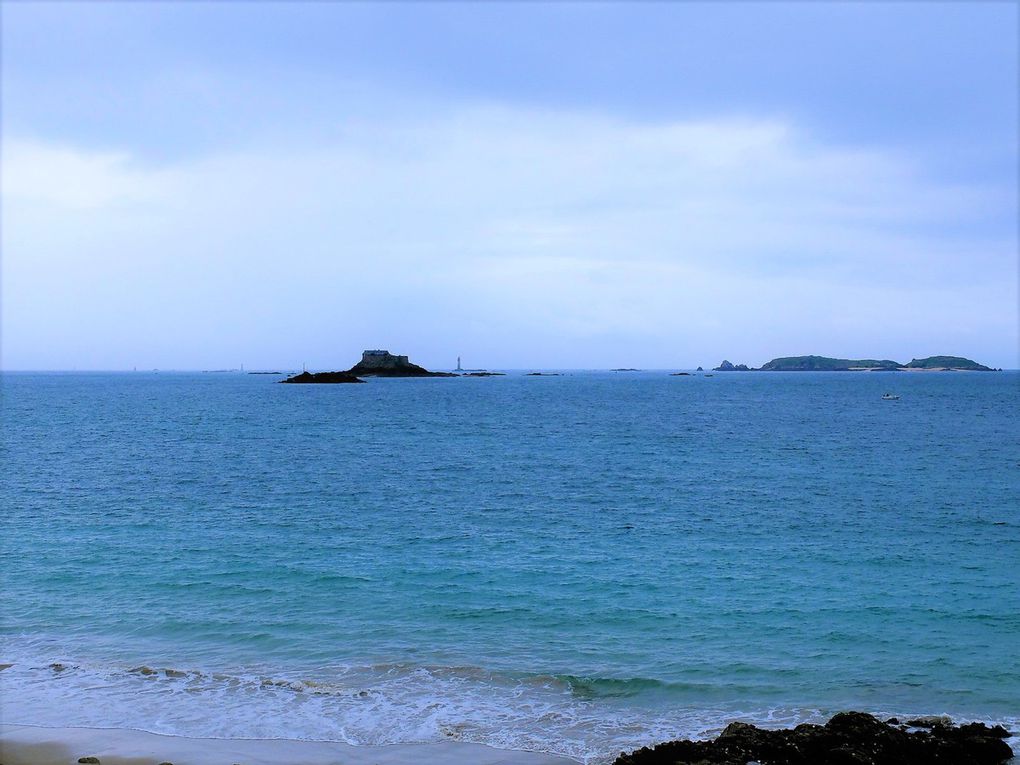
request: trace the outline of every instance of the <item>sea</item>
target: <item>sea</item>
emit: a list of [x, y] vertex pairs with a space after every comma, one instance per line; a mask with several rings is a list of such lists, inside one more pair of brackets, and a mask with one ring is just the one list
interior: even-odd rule
[[563, 754], [585, 763], [609, 763], [619, 752], [675, 738], [711, 736], [735, 718], [774, 727], [819, 720], [846, 708], [899, 717], [934, 714], [1020, 726], [1020, 377], [1019, 373], [702, 373], [564, 371], [558, 376], [529, 376], [523, 370], [492, 378], [374, 379], [363, 385], [279, 385], [280, 376], [236, 373], [4, 373], [0, 379], [0, 663], [0, 708], [3, 723], [126, 728], [199, 737], [290, 738], [377, 744], [452, 740]]

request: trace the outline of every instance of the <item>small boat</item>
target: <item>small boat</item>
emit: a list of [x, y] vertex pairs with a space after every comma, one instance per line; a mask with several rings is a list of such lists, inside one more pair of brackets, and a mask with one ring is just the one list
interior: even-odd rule
[[901, 396], [888, 393], [882, 394], [882, 400], [899, 400]]

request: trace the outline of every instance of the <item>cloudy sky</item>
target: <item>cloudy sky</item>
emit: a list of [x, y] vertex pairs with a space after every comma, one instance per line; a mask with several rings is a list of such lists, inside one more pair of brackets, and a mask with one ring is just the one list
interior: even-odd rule
[[347, 367], [368, 347], [388, 348], [431, 366], [530, 367], [691, 367], [729, 360], [757, 365], [777, 355], [813, 354], [904, 359], [941, 353], [965, 355], [994, 366], [1017, 367], [1017, 5], [1013, 3], [755, 3], [541, 4], [3, 3], [2, 14], [2, 363], [8, 369], [308, 367]]

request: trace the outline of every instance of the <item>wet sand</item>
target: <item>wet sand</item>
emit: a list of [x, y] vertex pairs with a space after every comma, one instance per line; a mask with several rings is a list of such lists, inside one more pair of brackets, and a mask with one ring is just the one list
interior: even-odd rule
[[478, 744], [455, 742], [377, 746], [355, 746], [342, 743], [275, 739], [203, 739], [161, 735], [140, 731], [116, 729], [52, 728], [5, 724], [0, 726], [0, 761], [5, 765], [72, 765], [84, 757], [96, 757], [102, 765], [248, 765], [444, 765], [575, 765], [572, 759], [539, 753], [500, 750]]

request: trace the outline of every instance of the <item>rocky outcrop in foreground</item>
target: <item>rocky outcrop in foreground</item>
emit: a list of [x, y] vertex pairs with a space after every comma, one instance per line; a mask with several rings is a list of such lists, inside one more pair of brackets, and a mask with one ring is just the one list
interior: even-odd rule
[[365, 381], [348, 372], [342, 371], [311, 373], [306, 371], [278, 382], [283, 383], [293, 383], [297, 384], [308, 383], [323, 383], [327, 384], [344, 383], [364, 383]]
[[902, 723], [894, 718], [884, 723], [866, 713], [844, 712], [835, 715], [824, 725], [802, 724], [791, 730], [763, 730], [747, 723], [733, 722], [713, 741], [674, 741], [620, 755], [613, 765], [746, 765], [753, 762], [762, 765], [1000, 765], [1012, 758], [1012, 751], [1005, 741], [1011, 734], [1000, 726], [990, 727], [978, 722], [954, 727], [946, 718], [925, 718]]

